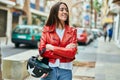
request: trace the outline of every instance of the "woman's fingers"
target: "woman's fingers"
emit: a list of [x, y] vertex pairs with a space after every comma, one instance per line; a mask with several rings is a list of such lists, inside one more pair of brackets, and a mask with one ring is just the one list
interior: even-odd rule
[[40, 77], [43, 78], [47, 77], [48, 73], [45, 73]]

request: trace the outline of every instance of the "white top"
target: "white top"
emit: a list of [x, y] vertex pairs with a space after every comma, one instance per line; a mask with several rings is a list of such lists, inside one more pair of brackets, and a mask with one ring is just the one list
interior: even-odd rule
[[[49, 61], [49, 66], [52, 67], [59, 67], [59, 68], [72, 70], [72, 62], [60, 63], [60, 60], [58, 59], [56, 59], [55, 63], [50, 63]], [[56, 29], [56, 33], [57, 33], [60, 39], [61, 41], [64, 34], [64, 29]]]

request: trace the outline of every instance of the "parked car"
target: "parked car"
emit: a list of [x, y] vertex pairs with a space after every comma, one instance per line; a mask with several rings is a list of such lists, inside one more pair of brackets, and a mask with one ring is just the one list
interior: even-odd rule
[[93, 35], [94, 33], [94, 38], [96, 39], [98, 37], [102, 36], [102, 32], [98, 29], [92, 29]]
[[89, 43], [94, 39], [93, 35], [89, 29], [79, 28], [77, 28], [77, 40], [78, 44], [85, 44], [85, 45]]
[[28, 25], [20, 25], [16, 26], [16, 27], [12, 32], [12, 41], [15, 45], [15, 47], [19, 47], [21, 43], [22, 44], [26, 44], [32, 46], [38, 47], [38, 44], [40, 40], [41, 36], [41, 32], [42, 28], [40, 26]]
[[91, 29], [87, 29], [87, 30], [90, 40], [91, 43], [94, 39], [94, 35]]

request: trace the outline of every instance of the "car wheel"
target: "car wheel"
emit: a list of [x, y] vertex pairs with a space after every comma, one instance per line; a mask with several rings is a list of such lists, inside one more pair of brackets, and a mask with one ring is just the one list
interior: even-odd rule
[[15, 43], [15, 47], [18, 48], [20, 44], [19, 43]]

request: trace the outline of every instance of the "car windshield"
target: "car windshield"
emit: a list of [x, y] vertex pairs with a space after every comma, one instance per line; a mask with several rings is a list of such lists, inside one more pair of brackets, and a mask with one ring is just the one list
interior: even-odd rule
[[16, 28], [14, 32], [16, 33], [25, 34], [29, 34], [30, 33], [30, 29], [28, 28]]

